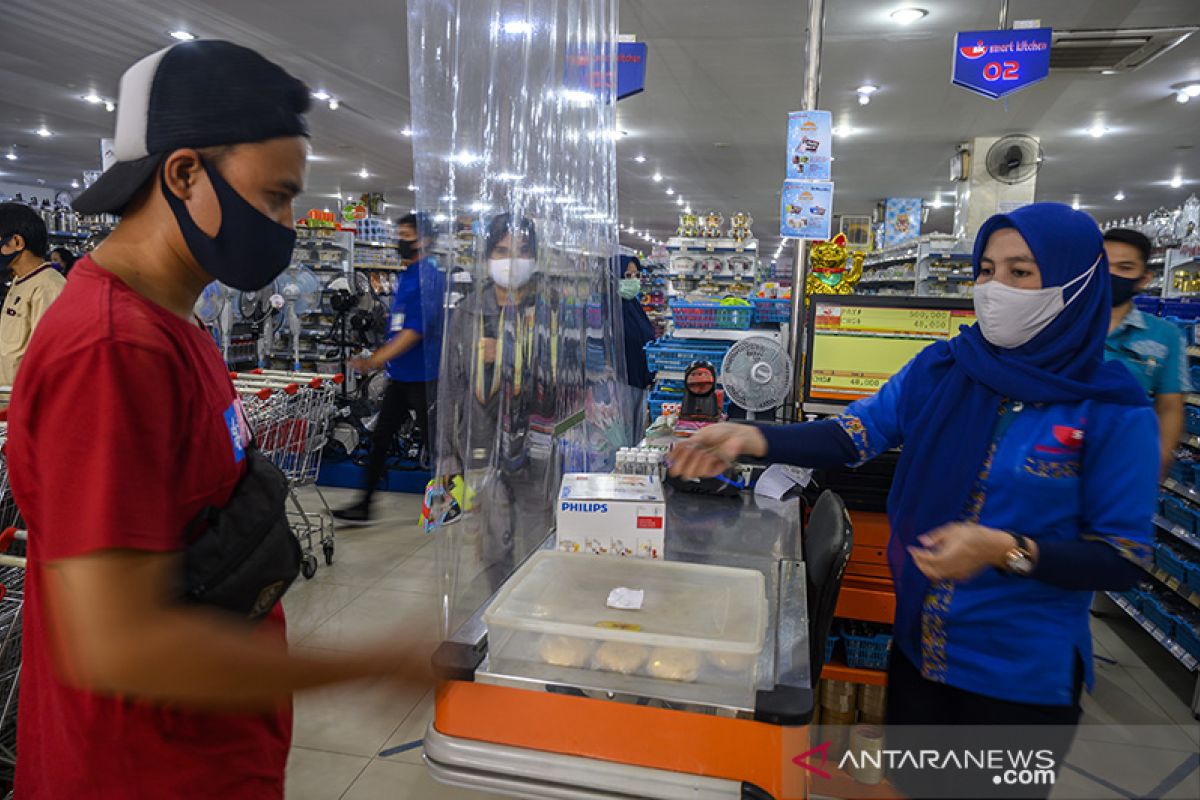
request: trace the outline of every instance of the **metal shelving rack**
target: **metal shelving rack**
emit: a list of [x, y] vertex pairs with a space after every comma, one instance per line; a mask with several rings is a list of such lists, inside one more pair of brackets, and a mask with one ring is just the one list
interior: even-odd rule
[[868, 255], [864, 261], [863, 276], [859, 283], [860, 294], [873, 295], [940, 297], [969, 297], [974, 280], [971, 268], [971, 254], [958, 249], [956, 240], [947, 237], [929, 236], [915, 241], [883, 249]]

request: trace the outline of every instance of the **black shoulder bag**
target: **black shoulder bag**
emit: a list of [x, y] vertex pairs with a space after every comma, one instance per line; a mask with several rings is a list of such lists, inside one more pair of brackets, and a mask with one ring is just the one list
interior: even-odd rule
[[[201, 511], [185, 530], [186, 544], [184, 552], [182, 597], [186, 602], [221, 608], [255, 623], [265, 617], [287, 590], [299, 574], [302, 558], [300, 546], [288, 523], [285, 505], [288, 497], [288, 483], [283, 473], [252, 444], [246, 449], [247, 469], [226, 505], [219, 509], [210, 506]], [[197, 537], [194, 532], [202, 526], [202, 530]]]

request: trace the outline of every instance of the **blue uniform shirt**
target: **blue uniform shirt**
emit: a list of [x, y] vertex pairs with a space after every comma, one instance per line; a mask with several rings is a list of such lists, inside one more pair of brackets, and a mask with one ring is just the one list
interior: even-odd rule
[[1177, 327], [1165, 320], [1145, 313], [1134, 307], [1106, 338], [1105, 355], [1107, 360], [1120, 360], [1129, 368], [1137, 380], [1152, 397], [1162, 394], [1191, 392], [1191, 386], [1183, 338]]
[[[1036, 541], [1093, 540], [1105, 542], [1136, 561], [1149, 558], [1159, 461], [1157, 420], [1151, 408], [1134, 408], [1088, 400], [1069, 404], [1003, 404], [998, 420], [980, 420], [980, 424], [994, 425], [997, 435], [962, 518], [989, 527], [1016, 532]], [[1089, 688], [1092, 680], [1092, 652], [1088, 617], [1093, 592], [1060, 589], [1032, 578], [1019, 578], [988, 567], [970, 581], [934, 583], [926, 595], [919, 627], [921, 641], [895, 642], [928, 679], [987, 696], [1016, 702], [1050, 705], [1071, 705], [1076, 661], [1081, 658]], [[908, 371], [907, 365], [874, 396], [852, 403], [837, 420], [853, 441], [863, 461], [904, 443], [898, 409]], [[938, 492], [938, 475], [928, 475], [928, 492]]]
[[417, 345], [387, 363], [386, 372], [392, 380], [408, 382], [423, 382], [436, 380], [438, 376], [445, 280], [431, 257], [410, 264], [400, 277], [391, 308], [391, 336], [397, 335], [403, 330], [412, 330], [422, 335], [422, 340]]

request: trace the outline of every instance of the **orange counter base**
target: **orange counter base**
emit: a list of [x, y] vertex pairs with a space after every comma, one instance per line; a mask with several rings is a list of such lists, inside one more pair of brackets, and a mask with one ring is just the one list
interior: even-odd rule
[[808, 796], [808, 772], [791, 761], [809, 749], [809, 729], [741, 720], [469, 682], [447, 681], [437, 687], [434, 727], [441, 733], [451, 737], [755, 784], [778, 800], [799, 800]]

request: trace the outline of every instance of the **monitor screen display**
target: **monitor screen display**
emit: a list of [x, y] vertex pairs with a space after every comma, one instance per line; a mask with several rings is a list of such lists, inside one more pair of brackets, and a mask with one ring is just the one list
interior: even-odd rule
[[836, 413], [853, 401], [873, 394], [929, 343], [957, 335], [961, 326], [976, 322], [971, 300], [947, 298], [823, 296], [811, 297], [807, 317], [806, 353], [804, 375], [804, 411], [819, 413]]

